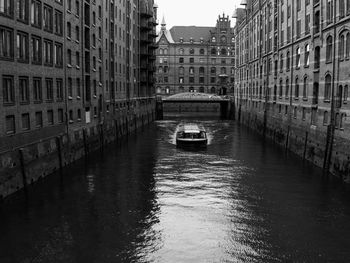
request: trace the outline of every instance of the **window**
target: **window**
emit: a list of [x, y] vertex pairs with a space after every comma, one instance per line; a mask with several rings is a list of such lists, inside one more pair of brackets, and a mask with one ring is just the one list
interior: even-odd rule
[[190, 67], [189, 70], [189, 74], [192, 74], [190, 75], [194, 74], [194, 67]]
[[199, 77], [199, 83], [204, 84], [205, 80], [204, 81], [204, 77]]
[[38, 0], [32, 0], [31, 5], [31, 24], [36, 27], [41, 27], [41, 2]]
[[19, 80], [19, 84], [20, 102], [23, 103], [29, 103], [29, 81], [27, 77], [20, 77]]
[[315, 55], [314, 53], [315, 58], [314, 61], [315, 59], [314, 65], [315, 69], [319, 69], [320, 67], [320, 47], [318, 46], [316, 47], [315, 48]]
[[182, 75], [184, 74], [184, 67], [179, 67], [179, 74]]
[[296, 77], [295, 82], [295, 94], [294, 95], [295, 99], [298, 99], [299, 97], [299, 81], [298, 77]]
[[53, 110], [49, 110], [48, 109], [47, 114], [48, 125], [53, 125], [54, 123], [54, 117]]
[[200, 49], [200, 55], [204, 55], [205, 54], [205, 50], [204, 49]]
[[72, 0], [67, 0], [67, 7], [68, 11], [71, 11], [72, 7]]
[[68, 66], [71, 66], [72, 64], [72, 53], [71, 49], [68, 49], [67, 52], [67, 62]]
[[69, 22], [67, 22], [67, 36], [70, 40], [71, 38], [71, 23]]
[[343, 34], [340, 36], [339, 49], [339, 59], [341, 60], [345, 59], [344, 58], [345, 52], [344, 54], [345, 49], [344, 51], [345, 45], [345, 37]]
[[15, 133], [16, 132], [15, 127], [15, 116], [13, 115], [9, 115], [7, 116], [6, 117], [6, 134], [10, 135]]
[[224, 47], [223, 49], [221, 49], [220, 53], [222, 56], [226, 56], [227, 55], [227, 51]]
[[343, 95], [344, 99], [344, 102], [347, 102], [348, 100], [349, 92], [348, 85], [345, 85], [344, 88], [344, 97]]
[[309, 66], [310, 58], [309, 59], [310, 55], [310, 48], [308, 43], [305, 47], [305, 53], [304, 62], [304, 66], [307, 67]]
[[323, 125], [327, 125], [328, 123], [328, 112], [326, 111], [324, 112]]
[[41, 38], [36, 36], [32, 36], [31, 42], [32, 56], [32, 63], [35, 64], [41, 64]]
[[344, 17], [345, 13], [345, 5], [344, 0], [339, 0], [339, 14], [341, 18]]
[[80, 78], [77, 78], [76, 81], [76, 87], [77, 95], [77, 99], [81, 98], [81, 85]]
[[286, 79], [285, 95], [286, 100], [289, 96], [289, 79]]
[[76, 5], [75, 3], [76, 7], [76, 16], [79, 16], [80, 12], [80, 5], [79, 1], [76, 1]]
[[4, 76], [2, 81], [3, 87], [3, 100], [4, 104], [13, 104], [15, 101], [14, 84], [14, 80], [12, 76]]
[[[18, 20], [25, 22], [28, 22], [28, 0], [16, 0], [17, 4], [16, 8], [17, 10], [17, 16]], [[0, 4], [1, 2], [3, 0], [0, 0]]]
[[44, 64], [50, 66], [54, 65], [53, 64], [53, 45], [52, 41], [46, 40], [44, 40], [44, 48], [43, 52]]
[[296, 67], [299, 68], [300, 68], [300, 59], [301, 53], [300, 48], [297, 48], [296, 51]]
[[306, 100], [308, 99], [308, 78], [306, 77], [304, 77], [303, 90], [303, 99]]
[[19, 62], [28, 62], [29, 58], [29, 52], [28, 48], [29, 44], [28, 34], [18, 31], [17, 36], [17, 46], [16, 44], [17, 50], [17, 58]]
[[290, 62], [291, 62], [289, 50], [287, 53], [287, 59], [286, 70], [289, 71], [290, 69], [290, 65], [291, 67]]
[[331, 88], [332, 82], [331, 75], [328, 74], [325, 79], [325, 83], [324, 98], [325, 100], [329, 101], [331, 97]]
[[14, 54], [13, 49], [13, 31], [10, 29], [4, 27], [0, 27], [0, 60], [1, 58], [8, 59], [13, 59]]
[[216, 83], [216, 77], [211, 77], [210, 79], [210, 83]]
[[179, 63], [184, 63], [184, 58], [182, 57], [179, 58]]
[[42, 112], [40, 111], [38, 112], [36, 112], [35, 115], [35, 120], [36, 128], [41, 128], [43, 125]]
[[77, 50], [76, 55], [76, 67], [79, 68], [80, 66], [80, 54]]
[[34, 101], [37, 102], [41, 102], [42, 100], [42, 82], [40, 78], [34, 78], [33, 81], [33, 89]]
[[80, 41], [80, 31], [79, 26], [76, 26], [75, 28], [75, 32], [76, 36], [75, 37], [76, 41]]
[[204, 74], [205, 72], [205, 68], [204, 67], [200, 67], [199, 70], [199, 74]]
[[58, 114], [57, 119], [58, 123], [63, 123], [63, 109], [58, 109]]
[[284, 65], [283, 58], [283, 54], [281, 54], [280, 57], [280, 70], [282, 73]]
[[22, 114], [22, 130], [30, 130], [30, 117], [29, 113], [26, 113]]
[[210, 71], [212, 75], [213, 74], [216, 74], [216, 67], [211, 67]]
[[72, 99], [73, 95], [73, 84], [72, 79], [73, 78], [69, 77], [67, 82], [69, 83], [67, 83], [68, 89], [68, 98], [71, 99]]
[[[346, 58], [349, 58], [350, 56], [350, 33], [347, 33], [346, 38], [346, 49], [345, 53], [347, 54], [345, 54]], [[349, 2], [349, 7], [350, 5], [350, 0]]]
[[57, 101], [62, 101], [63, 99], [63, 80], [61, 79], [57, 79], [56, 82], [56, 89]]
[[51, 32], [53, 31], [53, 11], [52, 7], [45, 5], [44, 4], [44, 9], [43, 24], [44, 30]]
[[212, 48], [211, 51], [211, 55], [216, 55], [216, 48]]
[[184, 49], [182, 48], [180, 49], [179, 50], [179, 54], [182, 55], [184, 54]]
[[55, 43], [54, 60], [55, 66], [58, 67], [62, 67], [63, 65], [63, 56], [62, 58], [63, 54], [62, 45], [63, 44]]
[[6, 16], [13, 17], [13, 0], [0, 0], [0, 13]]
[[194, 58], [190, 58], [189, 61], [189, 63], [194, 63]]
[[280, 82], [279, 91], [279, 97], [282, 98], [283, 94], [283, 81], [281, 78]]
[[45, 80], [46, 88], [46, 97], [47, 101], [53, 101], [53, 83], [52, 79], [47, 79]]
[[327, 22], [328, 24], [332, 23], [333, 17], [333, 0], [327, 0], [326, 9], [326, 16]]
[[62, 13], [56, 10], [55, 11], [55, 34], [60, 35], [58, 36], [62, 36], [63, 32], [63, 17]]
[[326, 46], [326, 63], [332, 62], [332, 51], [333, 43], [332, 36], [328, 36]]

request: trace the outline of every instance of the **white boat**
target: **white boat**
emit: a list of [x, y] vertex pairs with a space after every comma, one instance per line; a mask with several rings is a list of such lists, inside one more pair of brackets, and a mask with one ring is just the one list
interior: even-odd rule
[[208, 141], [206, 132], [203, 126], [196, 124], [190, 123], [188, 124], [180, 124], [177, 129], [176, 138], [176, 145], [179, 146], [207, 146]]

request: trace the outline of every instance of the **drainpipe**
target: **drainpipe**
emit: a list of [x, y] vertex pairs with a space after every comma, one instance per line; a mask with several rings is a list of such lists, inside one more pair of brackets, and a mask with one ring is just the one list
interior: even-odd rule
[[338, 60], [338, 68], [337, 79], [339, 82], [339, 63], [340, 63], [339, 59], [336, 55], [336, 41], [337, 37], [336, 26], [336, 2], [338, 1], [334, 1], [334, 7], [332, 11], [333, 13], [333, 56], [332, 60], [333, 67], [332, 71], [332, 76], [331, 99], [331, 118], [329, 126], [327, 128], [327, 137], [325, 157], [324, 164], [324, 172], [328, 173], [330, 169], [334, 142], [335, 124], [335, 84], [336, 86], [335, 80], [336, 60]]

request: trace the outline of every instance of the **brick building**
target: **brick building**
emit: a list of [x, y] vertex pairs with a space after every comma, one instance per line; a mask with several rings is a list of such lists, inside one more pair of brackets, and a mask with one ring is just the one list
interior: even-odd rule
[[[0, 0], [0, 136], [0, 152], [9, 149], [63, 133], [79, 131], [83, 128], [91, 128], [124, 115], [145, 103], [141, 98], [151, 98], [154, 93], [153, 81], [156, 17], [157, 7], [152, 0], [112, 0], [104, 1], [86, 0], [82, 1], [64, 0]], [[147, 82], [141, 81], [142, 68], [147, 68]], [[141, 37], [148, 40], [142, 42]], [[146, 29], [141, 25], [147, 25]]]
[[157, 39], [157, 43], [159, 47], [157, 61], [157, 77], [156, 92], [165, 96], [185, 92], [196, 92], [213, 93], [223, 95], [230, 94], [233, 90], [234, 78], [233, 74], [235, 40], [231, 26], [231, 22], [227, 16], [223, 15], [218, 17], [217, 23], [215, 27], [179, 26], [175, 26], [167, 30], [164, 18], [161, 25], [161, 29]]
[[[350, 109], [349, 94], [350, 76], [347, 69], [350, 65], [350, 2], [343, 0], [285, 0], [281, 1], [253, 0], [241, 2], [246, 6], [235, 10], [234, 15], [237, 21], [234, 31], [236, 36], [235, 96], [238, 107], [239, 117], [241, 112], [249, 113], [249, 119], [257, 118], [264, 121], [264, 126], [269, 125], [274, 129], [299, 130], [318, 139], [324, 135], [329, 146], [335, 137], [350, 140]], [[326, 145], [325, 152], [332, 148]]]

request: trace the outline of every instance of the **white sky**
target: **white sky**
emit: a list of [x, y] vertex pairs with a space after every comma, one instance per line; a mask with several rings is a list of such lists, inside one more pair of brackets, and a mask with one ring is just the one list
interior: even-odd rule
[[193, 25], [200, 26], [215, 26], [219, 13], [221, 16], [223, 12], [230, 17], [231, 21], [231, 25], [233, 25], [233, 20], [232, 16], [234, 8], [239, 6], [242, 0], [155, 0], [159, 7], [158, 10], [158, 19], [160, 24], [164, 15], [167, 25], [167, 29], [169, 29], [173, 26], [189, 26]]

